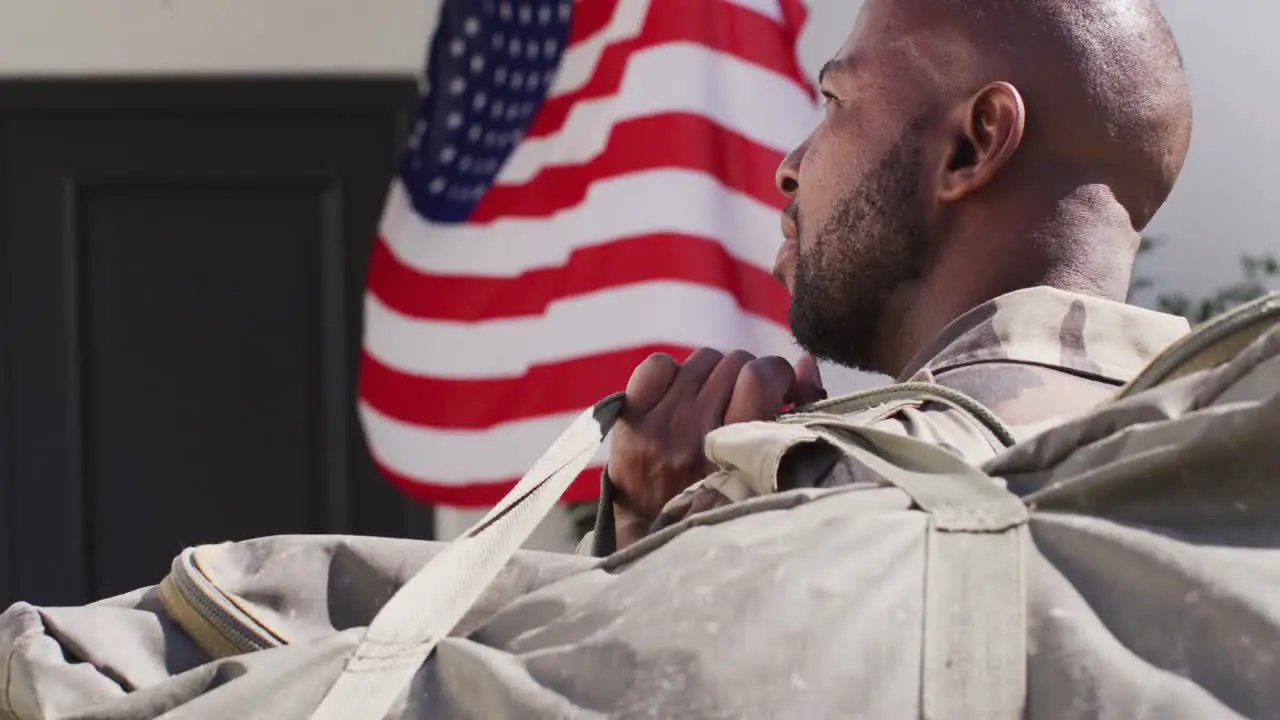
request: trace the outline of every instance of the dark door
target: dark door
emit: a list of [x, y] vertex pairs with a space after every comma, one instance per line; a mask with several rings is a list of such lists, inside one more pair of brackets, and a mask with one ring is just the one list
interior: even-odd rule
[[415, 88], [407, 81], [168, 82], [0, 83], [0, 203], [4, 333], [0, 444], [0, 600], [56, 604], [81, 603], [159, 581], [173, 556], [187, 545], [281, 533], [346, 533], [429, 536], [429, 514], [408, 504], [377, 474], [363, 442], [354, 404], [365, 264]]

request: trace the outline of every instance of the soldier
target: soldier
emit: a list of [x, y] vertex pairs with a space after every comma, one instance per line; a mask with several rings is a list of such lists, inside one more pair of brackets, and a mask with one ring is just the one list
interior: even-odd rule
[[[1185, 320], [1124, 304], [1141, 232], [1170, 193], [1186, 157], [1191, 131], [1190, 97], [1179, 50], [1153, 0], [867, 0], [845, 45], [819, 76], [826, 114], [812, 134], [783, 160], [776, 184], [791, 202], [784, 212], [776, 275], [792, 290], [791, 325], [798, 343], [812, 355], [848, 366], [958, 389], [987, 406], [1020, 437], [1083, 412], [1111, 395], [1163, 348], [1189, 329]], [[793, 367], [784, 360], [701, 349], [682, 362], [657, 354], [637, 367], [626, 389], [626, 409], [614, 432], [594, 550], [598, 555], [623, 547], [657, 526], [730, 500], [721, 493], [695, 483], [711, 471], [701, 447], [707, 433], [727, 423], [772, 419], [790, 403], [809, 403], [825, 395], [811, 356]], [[943, 444], [972, 462], [983, 462], [1000, 449], [945, 404], [920, 400], [865, 415], [865, 423]], [[855, 482], [860, 473], [837, 458], [816, 451], [784, 466], [778, 477], [780, 488]]]

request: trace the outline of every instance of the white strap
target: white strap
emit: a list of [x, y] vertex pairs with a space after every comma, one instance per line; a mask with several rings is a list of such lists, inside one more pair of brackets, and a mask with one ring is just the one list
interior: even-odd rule
[[349, 658], [346, 666], [312, 716], [312, 720], [382, 720], [441, 639], [448, 635], [559, 500], [577, 475], [587, 467], [621, 410], [624, 396], [620, 393], [607, 398], [579, 416], [516, 486], [479, 522], [437, 555], [394, 595], [371, 622], [362, 641]]
[[807, 427], [909, 495], [931, 517], [927, 539], [922, 718], [1022, 719], [1026, 700], [1027, 625], [1024, 553], [1029, 543], [1027, 524], [1029, 513], [1023, 501], [987, 475], [938, 446], [867, 427], [811, 423]]

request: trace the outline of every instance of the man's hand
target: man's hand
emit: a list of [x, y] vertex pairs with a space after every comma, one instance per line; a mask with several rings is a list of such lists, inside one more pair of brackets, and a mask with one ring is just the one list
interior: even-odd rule
[[636, 368], [627, 386], [625, 408], [613, 432], [608, 474], [621, 495], [614, 507], [619, 549], [638, 537], [669, 500], [712, 470], [702, 451], [706, 434], [725, 424], [773, 419], [788, 406], [812, 403], [825, 397], [816, 362], [806, 354], [794, 367], [781, 357], [758, 358], [742, 350], [728, 355], [706, 348], [694, 352], [682, 365], [666, 353], [652, 355]]

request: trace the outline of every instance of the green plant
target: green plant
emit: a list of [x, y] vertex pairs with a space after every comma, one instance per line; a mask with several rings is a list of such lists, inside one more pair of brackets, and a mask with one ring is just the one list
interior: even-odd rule
[[594, 501], [586, 502], [570, 503], [565, 506], [568, 514], [573, 524], [576, 533], [576, 537], [580, 540], [595, 527], [598, 503]]
[[[1207, 296], [1196, 298], [1182, 292], [1160, 292], [1156, 298], [1156, 307], [1165, 312], [1184, 316], [1193, 324], [1199, 324], [1234, 307], [1265, 295], [1280, 276], [1280, 262], [1273, 252], [1257, 255], [1245, 255], [1240, 258], [1242, 274], [1240, 279], [1219, 289]], [[1155, 237], [1143, 236], [1138, 254], [1147, 254], [1158, 246], [1161, 241]], [[1131, 299], [1135, 292], [1151, 288], [1153, 284], [1149, 277], [1136, 277], [1130, 288]]]

